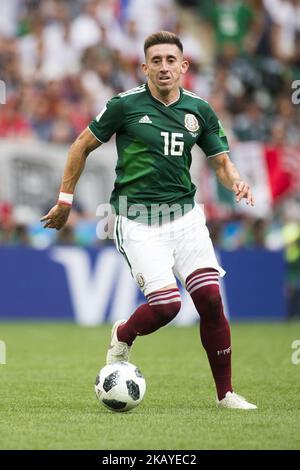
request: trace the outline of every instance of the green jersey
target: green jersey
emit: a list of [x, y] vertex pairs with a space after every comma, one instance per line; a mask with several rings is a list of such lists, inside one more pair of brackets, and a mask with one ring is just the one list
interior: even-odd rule
[[107, 142], [115, 132], [118, 157], [116, 168], [117, 177], [111, 197], [110, 202], [117, 213], [132, 219], [145, 216], [149, 221], [149, 215], [152, 211], [151, 219], [155, 218], [153, 208], [166, 207], [176, 207], [184, 213], [193, 207], [196, 188], [191, 179], [190, 172], [192, 147], [196, 144], [201, 147], [208, 158], [229, 150], [227, 140], [222, 126], [215, 113], [207, 102], [191, 92], [181, 88], [179, 97], [177, 101], [167, 105], [152, 96], [146, 83], [136, 88], [122, 93], [110, 100], [98, 116], [90, 123], [89, 128], [93, 135], [102, 143]]

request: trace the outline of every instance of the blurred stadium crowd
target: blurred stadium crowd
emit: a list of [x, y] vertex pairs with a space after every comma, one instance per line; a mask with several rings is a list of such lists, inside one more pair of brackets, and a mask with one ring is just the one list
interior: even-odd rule
[[[280, 147], [287, 146], [300, 147], [300, 106], [292, 102], [292, 82], [300, 78], [300, 0], [148, 0], [1, 0], [0, 31], [0, 78], [6, 85], [6, 103], [0, 105], [0, 139], [17, 139], [69, 144], [99, 111], [110, 97], [145, 81], [138, 66], [143, 59], [143, 43], [145, 35], [163, 29], [178, 33], [184, 44], [185, 54], [192, 65], [184, 78], [183, 86], [195, 92], [212, 104], [227, 130], [230, 143], [252, 141]], [[265, 219], [237, 214], [233, 209], [217, 219], [208, 214], [210, 228], [215, 243], [224, 249], [249, 248], [285, 248], [289, 268], [290, 288], [296, 292], [296, 303], [300, 312], [300, 188], [276, 201], [271, 218]], [[11, 201], [6, 201], [0, 191], [0, 244], [15, 244], [34, 245], [34, 236], [26, 224], [19, 223]], [[80, 236], [80, 223], [88, 217], [79, 210], [74, 212], [69, 225], [56, 237], [56, 243], [71, 244], [97, 243], [96, 239]]]

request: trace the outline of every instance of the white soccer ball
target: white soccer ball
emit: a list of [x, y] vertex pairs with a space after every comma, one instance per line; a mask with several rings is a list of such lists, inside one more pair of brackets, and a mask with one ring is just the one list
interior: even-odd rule
[[136, 407], [143, 399], [146, 389], [146, 382], [140, 370], [134, 365], [128, 362], [123, 361], [113, 363], [102, 368], [96, 378], [95, 387], [95, 392], [97, 397], [101, 403], [111, 410], [117, 412], [123, 412], [128, 411]]

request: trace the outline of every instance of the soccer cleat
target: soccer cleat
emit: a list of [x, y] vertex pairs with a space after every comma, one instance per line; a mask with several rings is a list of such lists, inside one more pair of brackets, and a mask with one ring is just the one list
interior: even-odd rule
[[227, 392], [224, 398], [219, 401], [217, 398], [217, 408], [240, 409], [248, 410], [253, 409], [257, 409], [257, 406], [253, 404], [248, 402], [245, 398], [239, 395], [234, 392]]
[[117, 335], [117, 330], [120, 325], [126, 322], [126, 320], [119, 320], [115, 322], [112, 328], [111, 339], [110, 345], [107, 352], [106, 361], [106, 365], [112, 364], [116, 362], [123, 361], [128, 362], [129, 354], [130, 350], [130, 346], [127, 345], [127, 343], [119, 341]]

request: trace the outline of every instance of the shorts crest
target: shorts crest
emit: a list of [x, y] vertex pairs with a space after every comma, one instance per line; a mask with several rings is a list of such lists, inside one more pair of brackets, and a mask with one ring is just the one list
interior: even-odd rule
[[140, 288], [144, 287], [145, 283], [145, 280], [142, 274], [140, 273], [139, 272], [136, 276], [136, 279], [138, 284]]

